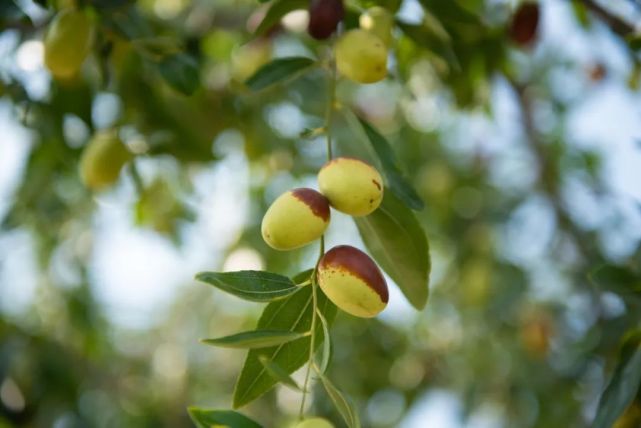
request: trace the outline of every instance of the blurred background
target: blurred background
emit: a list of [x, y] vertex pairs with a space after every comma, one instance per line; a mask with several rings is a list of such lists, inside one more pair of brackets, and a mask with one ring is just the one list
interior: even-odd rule
[[[307, 36], [305, 1], [263, 37], [251, 36], [267, 9], [256, 0], [84, 0], [97, 29], [91, 54], [78, 77], [64, 81], [53, 79], [43, 64], [43, 36], [53, 15], [70, 1], [3, 0], [0, 11], [0, 427], [188, 427], [187, 405], [228, 408], [244, 352], [206, 347], [197, 341], [254, 327], [262, 306], [238, 300], [192, 279], [201, 270], [263, 269], [290, 275], [314, 265], [317, 247], [282, 253], [270, 249], [259, 236], [262, 213], [281, 192], [296, 186], [316, 187], [316, 173], [326, 157], [324, 139], [304, 132], [322, 125], [327, 93], [325, 73], [320, 69], [257, 95], [249, 93], [241, 82], [271, 58], [295, 55], [319, 57], [328, 46]], [[423, 34], [396, 27], [387, 80], [368, 86], [339, 81], [339, 104], [351, 107], [385, 134], [427, 207], [417, 214], [430, 240], [432, 263], [429, 303], [423, 312], [414, 311], [393, 284], [389, 307], [375, 320], [363, 320], [340, 313], [333, 327], [334, 357], [329, 376], [356, 402], [365, 427], [438, 428], [587, 427], [594, 418], [599, 397], [612, 373], [622, 337], [639, 325], [641, 270], [641, 74], [635, 25], [641, 21], [641, 4], [633, 0], [541, 0], [538, 25], [514, 23], [521, 2], [504, 0], [408, 0], [349, 1], [345, 27], [356, 26], [359, 9], [381, 3], [404, 24], [428, 29]], [[92, 134], [114, 128], [135, 156], [135, 170], [124, 168], [116, 185], [102, 192], [87, 191], [78, 177], [78, 158]], [[268, 427], [284, 427], [296, 418], [301, 395], [279, 387], [242, 410]], [[355, 153], [375, 162], [349, 115], [338, 109], [334, 132], [338, 153]], [[351, 218], [334, 211], [327, 245], [342, 243], [363, 247]], [[341, 422], [326, 396], [317, 388], [310, 412]], [[618, 426], [639, 427], [641, 409], [635, 400]], [[166, 48], [179, 45], [182, 61], [166, 66]]]

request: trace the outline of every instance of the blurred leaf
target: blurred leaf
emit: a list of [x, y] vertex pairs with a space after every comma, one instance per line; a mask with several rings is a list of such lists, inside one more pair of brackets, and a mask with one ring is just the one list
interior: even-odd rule
[[456, 0], [419, 0], [419, 2], [423, 7], [431, 12], [446, 24], [462, 23], [471, 24], [475, 24], [479, 22], [479, 18], [465, 8]]
[[199, 69], [196, 60], [192, 57], [183, 53], [165, 56], [157, 65], [160, 73], [170, 86], [186, 95], [190, 95], [199, 87]]
[[236, 348], [262, 348], [280, 345], [306, 336], [309, 334], [289, 331], [275, 330], [256, 330], [236, 334], [219, 338], [211, 339], [202, 339], [201, 342], [205, 344], [221, 347]]
[[386, 188], [383, 200], [379, 208], [370, 215], [354, 218], [360, 234], [367, 248], [384, 270], [397, 284], [412, 306], [419, 310], [425, 307], [429, 293], [428, 284], [430, 269], [430, 258], [428, 241], [422, 228], [411, 210], [404, 205], [390, 192]]
[[589, 278], [596, 286], [622, 294], [629, 293], [633, 293], [641, 291], [641, 277], [640, 275], [625, 267], [613, 265], [603, 265], [595, 269], [589, 274]]
[[5, 26], [19, 24], [23, 24], [27, 26], [32, 25], [31, 19], [24, 12], [13, 0], [5, 0], [0, 3], [0, 31]]
[[361, 426], [358, 414], [348, 400], [343, 395], [339, 389], [335, 387], [331, 381], [323, 374], [319, 370], [318, 374], [327, 393], [334, 405], [341, 415], [349, 428], [360, 428]]
[[257, 302], [269, 302], [287, 297], [299, 290], [299, 287], [290, 279], [284, 276], [278, 274], [267, 272], [246, 270], [248, 271], [226, 272], [201, 272], [196, 275], [196, 279], [203, 282], [216, 287], [226, 292], [246, 300]]
[[[266, 371], [264, 366], [258, 358], [262, 356], [282, 367], [286, 373], [290, 374], [299, 368], [308, 360], [310, 343], [310, 337], [306, 337], [275, 347], [249, 351], [234, 392], [233, 405], [236, 409], [249, 403], [269, 390], [276, 384], [276, 380]], [[286, 299], [270, 303], [266, 307], [258, 322], [257, 329], [268, 329], [287, 330], [295, 332], [306, 332], [310, 330], [313, 310], [312, 303], [312, 287], [305, 287]], [[321, 293], [317, 293], [318, 307], [330, 324], [336, 315], [336, 307]], [[322, 341], [322, 326], [317, 325], [314, 334], [316, 335], [315, 346], [319, 346]]]
[[618, 362], [613, 375], [600, 400], [594, 423], [592, 428], [610, 428], [618, 418], [630, 404], [638, 393], [641, 382], [641, 329], [634, 332], [626, 338], [622, 347]]
[[[100, 16], [102, 25], [118, 34], [126, 39], [131, 40], [139, 38], [154, 36], [154, 32], [146, 19], [138, 10], [133, 3], [130, 6], [109, 11], [109, 13], [102, 13]], [[110, 2], [110, 0], [105, 0], [105, 2]]]
[[302, 391], [302, 389], [281, 366], [277, 364], [268, 358], [264, 356], [259, 356], [259, 360], [266, 370], [274, 379], [283, 384], [290, 387], [295, 390]]
[[309, 2], [308, 0], [275, 0], [269, 8], [261, 22], [256, 29], [255, 35], [259, 36], [263, 34], [279, 23], [281, 18], [291, 11], [299, 9], [307, 9]]
[[415, 210], [420, 210], [424, 208], [424, 204], [413, 187], [404, 177], [399, 168], [393, 151], [388, 141], [369, 124], [365, 120], [358, 118], [370, 142], [380, 161], [385, 176], [392, 192], [409, 207]]
[[255, 74], [250, 77], [245, 83], [253, 91], [259, 91], [275, 84], [279, 83], [308, 68], [315, 64], [315, 60], [305, 57], [287, 57], [276, 59], [258, 69]]
[[239, 413], [231, 410], [223, 410], [203, 409], [196, 407], [189, 407], [188, 412], [191, 418], [198, 428], [211, 428], [215, 426], [224, 426], [232, 428], [262, 428], [262, 426], [254, 421]]

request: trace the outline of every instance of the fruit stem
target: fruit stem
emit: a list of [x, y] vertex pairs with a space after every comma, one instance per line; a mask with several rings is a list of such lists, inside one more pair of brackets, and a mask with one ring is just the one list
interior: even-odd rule
[[316, 325], [318, 301], [317, 294], [317, 275], [318, 265], [325, 251], [324, 234], [320, 239], [320, 253], [311, 276], [312, 298], [312, 316], [310, 332], [311, 333], [310, 342], [310, 346], [307, 369], [302, 390], [302, 398], [299, 413], [299, 419], [302, 420], [304, 416], [304, 412], [307, 395], [310, 376], [312, 366], [315, 365], [314, 360], [315, 341], [316, 331]]
[[335, 101], [336, 83], [336, 65], [333, 53], [333, 47], [329, 54], [329, 67], [330, 67], [328, 83], [328, 102], [326, 108], [325, 124], [324, 126], [326, 134], [327, 154], [328, 161], [332, 159], [332, 151], [331, 128]]

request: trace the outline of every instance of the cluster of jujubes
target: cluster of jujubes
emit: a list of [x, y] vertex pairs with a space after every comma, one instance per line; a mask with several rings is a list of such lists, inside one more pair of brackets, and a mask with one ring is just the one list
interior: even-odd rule
[[[377, 82], [385, 78], [387, 74], [387, 65], [388, 49], [392, 41], [392, 32], [394, 20], [391, 14], [384, 8], [376, 6], [369, 9], [360, 16], [359, 23], [360, 28], [348, 31], [339, 37], [335, 46], [336, 65], [340, 73], [349, 79], [359, 83], [372, 83]], [[309, 8], [309, 18], [308, 33], [313, 37], [320, 40], [328, 39], [337, 29], [344, 16], [344, 8], [342, 0], [311, 0]]]
[[[365, 216], [377, 209], [383, 199], [383, 182], [380, 173], [372, 166], [358, 159], [341, 157], [330, 161], [322, 167], [318, 175], [319, 192], [308, 188], [300, 188], [289, 191], [278, 197], [268, 209], [262, 221], [262, 234], [266, 243], [276, 250], [290, 250], [304, 246], [320, 238], [328, 227], [331, 215], [330, 206], [339, 211], [354, 216]], [[374, 317], [384, 309], [388, 301], [388, 290], [384, 277], [376, 264], [368, 255], [354, 247], [344, 245], [333, 248], [324, 254], [318, 263], [316, 277], [319, 285], [327, 297], [342, 310], [358, 317]]]

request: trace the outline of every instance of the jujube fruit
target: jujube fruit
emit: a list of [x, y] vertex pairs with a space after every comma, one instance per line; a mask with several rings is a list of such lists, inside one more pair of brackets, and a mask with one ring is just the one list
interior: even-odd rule
[[320, 191], [329, 201], [332, 206], [340, 211], [353, 216], [362, 216], [367, 215], [377, 209], [383, 199], [383, 181], [379, 172], [372, 166], [358, 159], [339, 157], [325, 164], [321, 169], [318, 175], [318, 180]]
[[265, 214], [262, 221], [261, 230], [263, 238], [270, 247], [279, 250], [291, 250], [305, 245], [321, 237], [330, 222], [330, 210], [327, 198], [315, 190], [307, 188], [299, 188], [284, 193], [274, 201]]
[[340, 73], [351, 80], [361, 83], [373, 83], [381, 80], [385, 78], [387, 74], [387, 50], [383, 41], [376, 35], [368, 31], [360, 29], [355, 29], [349, 31], [340, 37], [335, 46], [336, 65]]
[[58, 13], [51, 23], [44, 40], [44, 56], [45, 64], [55, 78], [67, 79], [75, 75], [81, 67], [90, 50], [93, 37], [93, 31], [91, 22], [88, 16], [82, 11], [70, 9], [66, 9]]
[[344, 16], [344, 11], [343, 0], [310, 0], [309, 15], [308, 32], [313, 38], [321, 40], [326, 39], [333, 33]]
[[97, 134], [89, 141], [80, 158], [80, 177], [85, 186], [94, 190], [98, 190], [106, 187], [114, 183], [118, 178], [121, 170], [125, 163], [130, 160], [132, 156], [114, 131], [104, 131]]
[[340, 309], [350, 314], [358, 317], [369, 318], [376, 316], [386, 307], [389, 298], [387, 284], [380, 270], [374, 261], [365, 253], [354, 247], [346, 245], [341, 245], [333, 248], [323, 255], [319, 263], [317, 271], [317, 281], [324, 294]]
[[509, 36], [513, 42], [522, 47], [528, 47], [535, 41], [537, 36], [540, 16], [540, 9], [537, 3], [528, 2], [520, 5], [512, 18], [509, 30]]
[[378, 36], [386, 46], [390, 46], [392, 39], [392, 30], [394, 23], [394, 17], [384, 8], [377, 5], [366, 10], [359, 18], [359, 25], [361, 29], [366, 30]]
[[334, 428], [334, 425], [326, 419], [317, 417], [313, 418], [306, 419], [298, 423], [294, 428]]

